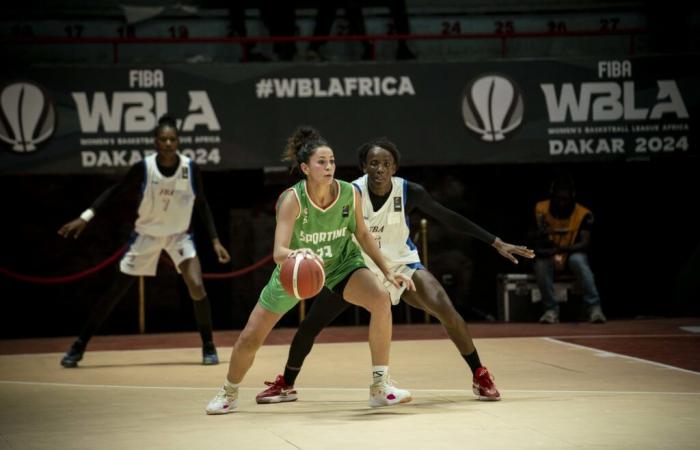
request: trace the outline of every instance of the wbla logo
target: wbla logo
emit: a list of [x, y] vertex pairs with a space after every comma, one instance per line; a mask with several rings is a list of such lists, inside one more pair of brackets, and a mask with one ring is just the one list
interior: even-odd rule
[[32, 152], [37, 150], [37, 145], [49, 139], [54, 133], [56, 126], [56, 113], [53, 105], [41, 88], [34, 84], [27, 82], [19, 82], [5, 86], [0, 94], [0, 140], [10, 144], [13, 151], [20, 153]]
[[523, 100], [520, 91], [513, 82], [501, 75], [485, 75], [477, 78], [469, 83], [464, 92], [462, 103], [462, 114], [465, 125], [483, 140], [489, 142], [496, 142], [504, 140], [508, 134], [516, 129], [521, 125], [523, 116]]

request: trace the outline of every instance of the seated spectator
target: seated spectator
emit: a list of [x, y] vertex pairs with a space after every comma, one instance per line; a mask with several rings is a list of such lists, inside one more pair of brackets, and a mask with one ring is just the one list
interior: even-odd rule
[[594, 218], [591, 211], [575, 201], [575, 188], [573, 180], [567, 176], [560, 176], [551, 184], [550, 198], [537, 203], [535, 209], [539, 242], [536, 246], [535, 275], [543, 300], [544, 312], [540, 319], [540, 323], [553, 324], [559, 322], [559, 307], [554, 295], [554, 280], [555, 272], [562, 272], [567, 266], [579, 282], [583, 292], [583, 300], [588, 309], [589, 321], [593, 323], [603, 323], [607, 320], [601, 309], [600, 298], [586, 253], [591, 244], [591, 230]]

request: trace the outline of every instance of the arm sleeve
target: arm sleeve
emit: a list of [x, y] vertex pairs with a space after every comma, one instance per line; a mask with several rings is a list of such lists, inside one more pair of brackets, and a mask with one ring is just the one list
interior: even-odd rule
[[142, 161], [133, 165], [122, 179], [105, 190], [93, 203], [90, 208], [96, 213], [107, 203], [122, 194], [122, 193], [131, 189], [140, 187], [145, 178], [145, 163]]
[[415, 208], [416, 208], [429, 215], [444, 225], [455, 231], [472, 236], [488, 244], [492, 244], [495, 240], [496, 236], [490, 233], [468, 219], [445, 207], [433, 199], [430, 195], [421, 185], [407, 181], [407, 212], [411, 212]]
[[198, 167], [193, 161], [192, 166], [192, 171], [194, 179], [196, 194], [194, 208], [202, 221], [204, 223], [211, 240], [217, 239], [218, 235], [211, 210], [205, 195], [202, 181], [201, 172]]

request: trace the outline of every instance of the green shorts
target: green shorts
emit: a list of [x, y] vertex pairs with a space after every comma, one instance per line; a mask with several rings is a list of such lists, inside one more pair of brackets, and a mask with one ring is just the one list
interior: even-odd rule
[[[279, 277], [281, 266], [277, 265], [268, 282], [261, 292], [258, 301], [262, 307], [271, 312], [279, 314], [284, 314], [293, 308], [299, 300], [293, 296], [288, 295], [281, 284]], [[326, 273], [326, 277], [324, 286], [332, 290], [333, 287], [356, 270], [360, 268], [366, 267], [364, 260], [361, 254], [358, 252], [350, 258], [344, 260], [330, 271]]]

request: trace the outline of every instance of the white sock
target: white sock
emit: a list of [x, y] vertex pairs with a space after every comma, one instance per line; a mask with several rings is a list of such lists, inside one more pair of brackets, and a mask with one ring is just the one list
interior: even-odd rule
[[382, 381], [388, 377], [388, 366], [384, 365], [378, 366], [380, 365], [375, 365], [372, 370], [373, 374], [373, 382], [376, 383]]
[[239, 389], [240, 383], [236, 384], [232, 383], [227, 380], [225, 380], [224, 387], [228, 392], [233, 392]]

